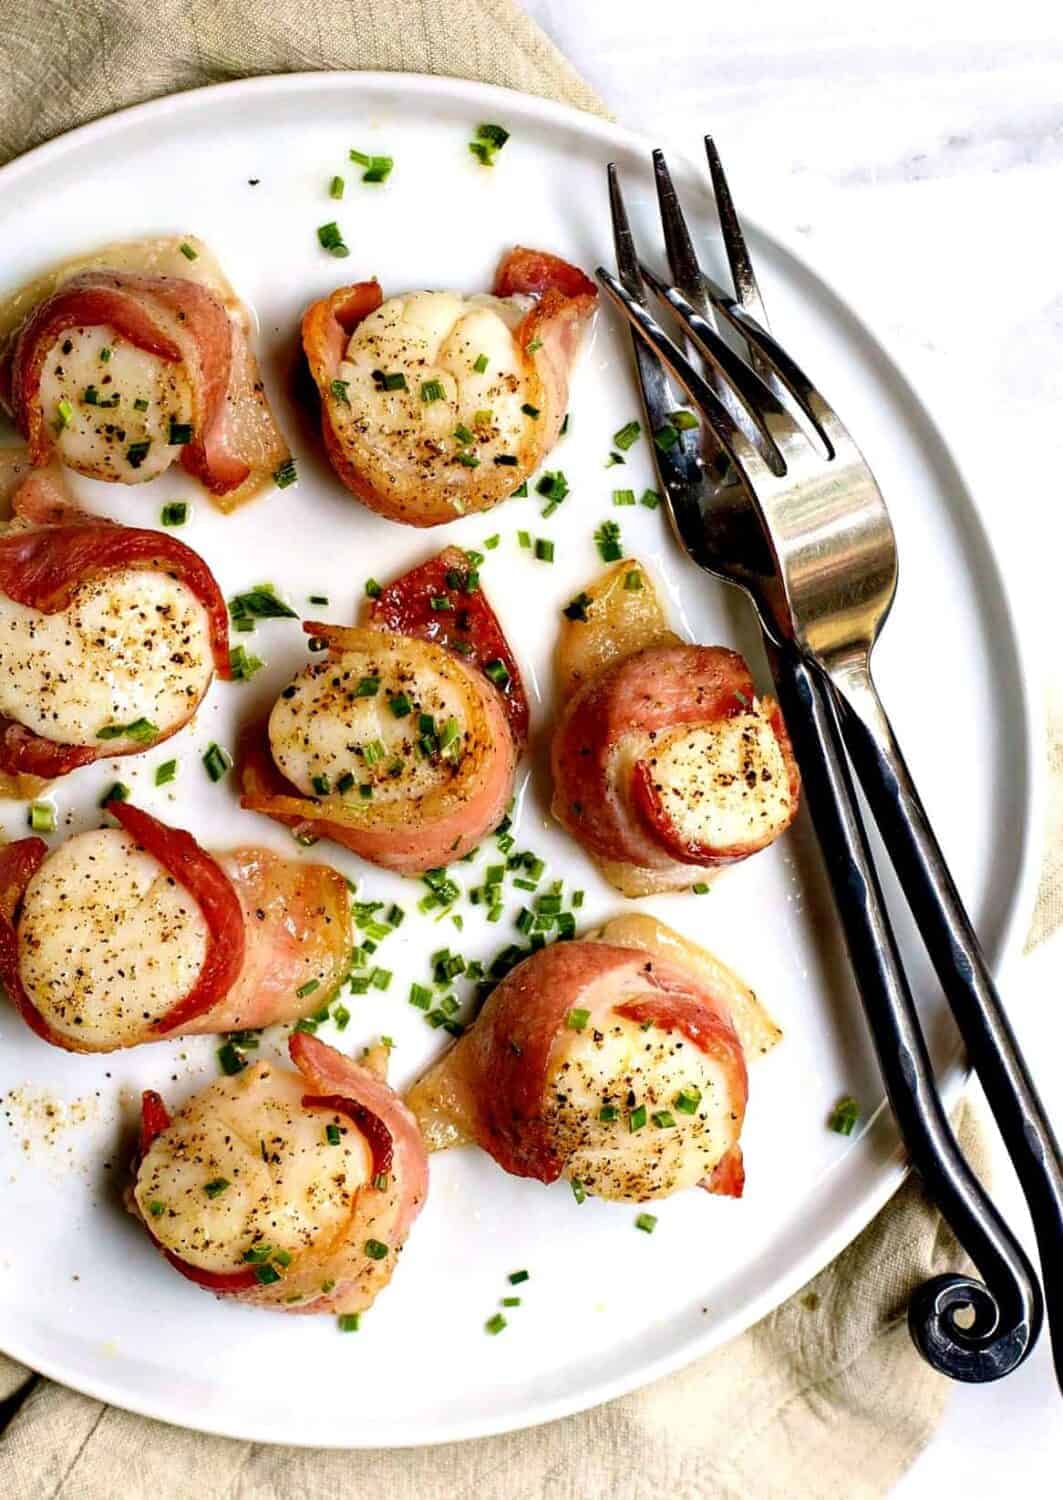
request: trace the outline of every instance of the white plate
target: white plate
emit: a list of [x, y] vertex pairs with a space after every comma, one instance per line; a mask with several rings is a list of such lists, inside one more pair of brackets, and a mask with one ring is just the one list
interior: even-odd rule
[[[0, 1005], [0, 1178], [0, 1345], [32, 1366], [94, 1396], [173, 1422], [243, 1438], [353, 1447], [428, 1443], [513, 1429], [599, 1402], [673, 1369], [748, 1326], [810, 1277], [859, 1230], [902, 1178], [894, 1133], [885, 1112], [851, 1140], [830, 1133], [824, 1121], [837, 1096], [852, 1092], [870, 1115], [882, 1094], [804, 819], [783, 844], [726, 874], [710, 895], [659, 898], [646, 905], [713, 948], [748, 978], [786, 1029], [785, 1043], [755, 1068], [745, 1137], [749, 1189], [739, 1204], [692, 1192], [661, 1204], [652, 1237], [636, 1230], [634, 1207], [574, 1201], [568, 1187], [513, 1180], [473, 1150], [434, 1159], [431, 1195], [391, 1285], [355, 1336], [339, 1336], [331, 1319], [289, 1319], [216, 1301], [169, 1272], [119, 1205], [138, 1089], [153, 1085], [176, 1103], [216, 1073], [211, 1040], [163, 1044], [108, 1058], [69, 1057], [40, 1043]], [[298, 457], [300, 482], [225, 519], [198, 497], [184, 538], [206, 555], [227, 595], [268, 576], [305, 612], [350, 621], [367, 575], [386, 578], [452, 541], [471, 547], [501, 531], [482, 576], [527, 675], [539, 732], [549, 723], [549, 660], [559, 609], [599, 567], [591, 533], [603, 518], [620, 520], [625, 546], [653, 565], [692, 638], [738, 645], [764, 670], [747, 606], [680, 558], [659, 511], [611, 508], [610, 490], [654, 483], [645, 439], [620, 470], [603, 467], [613, 432], [639, 411], [624, 334], [604, 311], [573, 383], [571, 428], [550, 463], [567, 471], [572, 495], [546, 523], [534, 496], [426, 536], [370, 516], [332, 479], [312, 430], [287, 397], [302, 307], [343, 280], [379, 274], [386, 291], [426, 285], [485, 288], [501, 251], [515, 241], [551, 249], [588, 268], [611, 259], [603, 164], [618, 159], [637, 224], [655, 235], [645, 141], [566, 108], [470, 83], [413, 77], [333, 74], [260, 79], [163, 100], [103, 121], [38, 150], [0, 173], [5, 282], [12, 286], [56, 259], [118, 238], [171, 231], [202, 234], [259, 317], [266, 378]], [[902, 558], [902, 589], [880, 653], [881, 687], [993, 962], [1013, 950], [1028, 905], [1034, 733], [1010, 597], [955, 462], [899, 372], [835, 293], [769, 235], [753, 233], [753, 248], [777, 329], [837, 403], [868, 455], [892, 507]], [[188, 826], [215, 848], [251, 835], [298, 853], [277, 825], [237, 810], [233, 780], [212, 786], [198, 760], [210, 739], [231, 745], [238, 718], [267, 701], [306, 654], [298, 625], [278, 621], [248, 640], [270, 665], [251, 686], [219, 684], [181, 739], [139, 759], [81, 770], [55, 791], [64, 829], [93, 825], [100, 791], [119, 774], [141, 804]], [[411, 914], [380, 955], [396, 972], [390, 993], [355, 1001], [347, 1048], [386, 1032], [395, 1038], [394, 1079], [405, 1085], [441, 1044], [405, 996], [437, 945], [486, 956], [512, 936], [469, 919], [462, 935], [415, 913], [418, 889], [324, 845], [314, 850], [359, 877], [362, 896], [399, 900]], [[517, 840], [585, 892], [588, 923], [623, 905], [546, 818], [541, 752], [521, 802]], [[128, 520], [154, 525], [163, 499], [190, 492], [177, 476], [140, 490], [79, 483], [85, 504]], [[946, 1089], [959, 1086], [954, 1034], [920, 955], [912, 963]], [[709, 264], [720, 264], [701, 173], [683, 169], [679, 181]], [[346, 160], [349, 147], [392, 154], [397, 165], [386, 187], [363, 186]], [[483, 119], [513, 131], [493, 171], [477, 166], [466, 144]], [[483, 1327], [517, 1267], [532, 1272], [503, 1336], [486, 1337]], [[557, 564], [535, 563], [515, 542], [518, 527], [557, 539]], [[353, 253], [337, 261], [317, 248], [316, 226], [338, 218]], [[152, 766], [179, 752], [177, 786], [156, 792]], [[8, 806], [1, 823], [15, 837], [25, 829], [24, 808]], [[349, 179], [342, 203], [326, 193], [332, 173]], [[328, 593], [331, 609], [313, 611], [308, 594]]]

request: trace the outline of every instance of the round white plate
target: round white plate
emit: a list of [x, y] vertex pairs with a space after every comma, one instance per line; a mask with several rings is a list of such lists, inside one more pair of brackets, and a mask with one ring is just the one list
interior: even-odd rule
[[[250, 1439], [355, 1447], [428, 1443], [512, 1429], [594, 1404], [681, 1365], [760, 1318], [838, 1252], [901, 1181], [899, 1154], [804, 817], [782, 844], [725, 874], [710, 895], [660, 897], [646, 906], [719, 953], [751, 982], [786, 1030], [784, 1043], [753, 1069], [745, 1145], [749, 1188], [740, 1203], [692, 1192], [659, 1204], [656, 1233], [638, 1232], [633, 1206], [575, 1202], [569, 1188], [513, 1179], [472, 1149], [433, 1159], [431, 1194], [391, 1284], [355, 1335], [340, 1336], [332, 1319], [290, 1319], [217, 1301], [170, 1272], [120, 1205], [139, 1089], [151, 1085], [177, 1104], [217, 1072], [210, 1039], [151, 1046], [105, 1058], [67, 1056], [38, 1042], [0, 1002], [0, 1346], [37, 1369], [97, 1397], [173, 1422]], [[604, 309], [573, 380], [571, 428], [549, 462], [565, 470], [572, 493], [548, 521], [535, 495], [427, 535], [370, 516], [335, 481], [291, 392], [301, 309], [340, 282], [378, 274], [387, 293], [425, 285], [485, 289], [501, 252], [515, 241], [552, 250], [589, 269], [611, 258], [603, 166], [616, 158], [643, 242], [657, 242], [646, 144], [620, 129], [550, 103], [469, 83], [414, 77], [333, 74], [259, 79], [170, 98], [107, 119], [42, 148], [0, 172], [5, 284], [13, 286], [57, 259], [120, 238], [180, 231], [204, 236], [258, 317], [266, 381], [297, 455], [300, 483], [224, 518], [197, 495], [183, 537], [206, 556], [227, 595], [268, 578], [305, 614], [352, 621], [368, 575], [385, 580], [451, 541], [472, 548], [499, 532], [482, 577], [527, 676], [539, 741], [516, 817], [518, 847], [536, 849], [568, 886], [585, 889], [588, 925], [624, 905], [547, 818], [542, 750], [551, 715], [550, 656], [561, 607], [599, 568], [592, 532], [606, 518], [620, 521], [625, 548], [653, 567], [691, 638], [737, 645], [765, 673], [747, 604], [692, 568], [672, 544], [662, 511], [611, 508], [611, 489], [654, 484], [645, 438], [621, 468], [605, 469], [613, 431], [640, 413], [625, 333]], [[900, 594], [880, 652], [880, 686], [993, 961], [1013, 948], [1027, 904], [1033, 772], [1032, 721], [1008, 592], [956, 463], [898, 371], [836, 294], [770, 236], [753, 232], [752, 246], [775, 327], [839, 407], [869, 457], [891, 506], [903, 562]], [[216, 684], [195, 723], [157, 752], [73, 774], [54, 790], [63, 832], [95, 824], [100, 793], [119, 775], [140, 804], [189, 827], [210, 847], [258, 837], [297, 857], [330, 859], [359, 881], [361, 898], [400, 902], [410, 915], [379, 956], [395, 972], [390, 991], [354, 999], [345, 1048], [391, 1034], [394, 1082], [406, 1085], [443, 1044], [405, 997], [438, 946], [486, 957], [517, 936], [508, 923], [486, 928], [468, 907], [464, 933], [416, 912], [420, 889], [323, 845], [303, 852], [272, 822], [237, 810], [234, 778], [213, 786], [199, 760], [211, 739], [232, 746], [237, 723], [271, 698], [306, 655], [297, 623], [268, 622], [245, 642], [269, 663], [251, 685]], [[156, 525], [162, 500], [191, 493], [177, 474], [137, 490], [79, 482], [83, 503], [124, 520]], [[959, 1086], [954, 1033], [919, 953], [911, 964], [946, 1089]], [[701, 172], [683, 167], [678, 179], [709, 267], [723, 273]], [[482, 120], [501, 122], [513, 135], [491, 171], [478, 166], [466, 146]], [[847, 1140], [825, 1128], [834, 1101], [851, 1092], [875, 1123]], [[350, 147], [395, 157], [387, 185], [366, 187], [346, 158]], [[483, 1331], [516, 1268], [531, 1272], [501, 1337]], [[317, 247], [316, 226], [338, 219], [352, 254], [336, 260]], [[538, 563], [517, 544], [517, 529], [556, 539], [556, 564]], [[178, 753], [176, 785], [155, 790], [153, 766]], [[12, 837], [25, 831], [25, 808], [8, 804], [0, 820]], [[326, 191], [334, 173], [348, 178], [342, 202]], [[332, 599], [327, 611], [307, 603], [320, 590]]]

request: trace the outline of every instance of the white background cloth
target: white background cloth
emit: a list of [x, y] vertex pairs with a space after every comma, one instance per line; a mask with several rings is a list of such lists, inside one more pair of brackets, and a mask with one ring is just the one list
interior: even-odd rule
[[[1026, 0], [990, 6], [975, 0], [894, 0], [891, 5], [815, 0], [759, 0], [735, 5], [679, 0], [655, 8], [644, 0], [523, 0], [524, 6], [623, 122], [694, 154], [705, 130], [717, 137], [740, 207], [800, 242], [887, 342], [942, 416], [963, 461], [1014, 516], [1014, 538], [1030, 574], [1032, 612], [1046, 649], [1045, 675], [1061, 683], [1058, 561], [1063, 544], [1063, 6]], [[1063, 1409], [1045, 1336], [1025, 1367], [999, 1386], [956, 1389], [939, 1433], [893, 1493], [900, 1500], [936, 1495], [995, 1500], [1006, 1493], [1032, 1500], [1059, 1495], [1063, 1484]], [[1063, 1131], [1063, 932], [1032, 954], [1007, 989], [1011, 1013], [1046, 1102]], [[1018, 1228], [1026, 1224], [1019, 1187], [998, 1148], [995, 1180], [1000, 1208]]]

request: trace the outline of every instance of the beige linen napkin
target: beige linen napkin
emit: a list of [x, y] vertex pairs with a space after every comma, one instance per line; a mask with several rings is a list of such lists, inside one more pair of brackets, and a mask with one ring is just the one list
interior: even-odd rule
[[[951, 1235], [911, 1181], [835, 1263], [755, 1329], [676, 1376], [594, 1411], [522, 1433], [445, 1447], [346, 1454], [257, 1445], [199, 1435], [130, 1415], [52, 1384], [0, 1354], [0, 1496], [21, 1500], [63, 1495], [71, 1500], [215, 1500], [336, 1500], [383, 1494], [390, 1500], [585, 1500], [589, 1497], [758, 1500], [881, 1496], [926, 1443], [941, 1415], [949, 1385], [920, 1362], [907, 1335], [904, 1313], [910, 1291], [928, 1276], [958, 1263]], [[561, 100], [604, 115], [606, 109], [535, 26], [506, 0], [65, 0], [0, 0], [0, 162], [72, 126], [132, 103], [190, 87], [252, 74], [328, 68], [393, 69], [472, 77]], [[1047, 876], [1032, 939], [1044, 938], [1063, 919], [1063, 861], [1058, 854]], [[984, 1143], [966, 1109], [959, 1119], [960, 1140], [976, 1168], [985, 1166]], [[1058, 784], [1063, 778], [1063, 722], [1057, 719], [1055, 833], [1061, 833]]]

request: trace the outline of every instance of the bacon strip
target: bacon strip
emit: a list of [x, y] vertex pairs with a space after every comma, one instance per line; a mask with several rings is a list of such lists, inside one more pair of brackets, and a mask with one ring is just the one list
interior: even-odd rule
[[344, 357], [349, 339], [356, 327], [382, 305], [383, 295], [379, 283], [372, 280], [340, 287], [328, 297], [312, 303], [306, 310], [301, 325], [302, 343], [309, 368], [321, 395], [321, 430], [328, 458], [343, 485], [367, 505], [374, 506], [378, 500], [373, 486], [365, 480], [346, 454], [329, 418], [329, 405], [326, 395]]
[[[503, 685], [489, 678], [503, 700], [509, 722], [519, 747], [525, 746], [528, 737], [529, 709], [518, 665], [495, 614], [481, 587], [471, 593], [447, 583], [447, 575], [457, 573], [465, 581], [472, 567], [465, 553], [457, 547], [450, 547], [386, 585], [368, 608], [368, 620], [373, 626], [439, 643], [457, 652], [465, 662], [484, 669], [487, 663], [501, 660], [509, 676]], [[433, 608], [432, 599], [445, 597], [451, 602], [451, 609]]]
[[198, 978], [188, 994], [152, 1025], [152, 1031], [161, 1034], [172, 1033], [211, 1009], [234, 986], [244, 962], [245, 930], [242, 908], [232, 884], [216, 860], [202, 848], [186, 830], [171, 828], [129, 802], [111, 801], [106, 808], [136, 841], [188, 891], [200, 908], [208, 929], [207, 949]]
[[61, 1046], [62, 1042], [51, 1030], [25, 992], [20, 973], [17, 930], [17, 916], [30, 881], [48, 853], [48, 847], [42, 838], [30, 837], [0, 847], [0, 980], [10, 1000], [31, 1029], [43, 1040]]
[[237, 488], [249, 476], [250, 466], [230, 448], [226, 407], [233, 364], [234, 327], [224, 306], [208, 288], [185, 278], [93, 271], [73, 277], [34, 309], [15, 338], [5, 383], [16, 422], [29, 444], [33, 464], [47, 464], [54, 444], [39, 399], [42, 368], [58, 338], [77, 327], [107, 325], [135, 346], [171, 363], [183, 362], [191, 375], [195, 405], [194, 440], [182, 450], [181, 463], [214, 493], [224, 495]]

